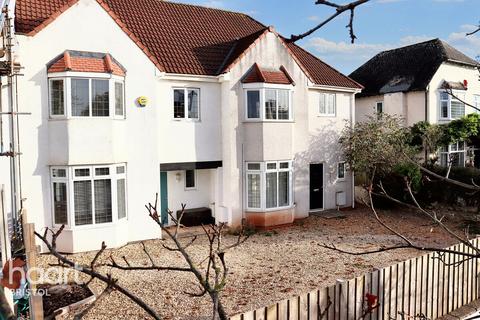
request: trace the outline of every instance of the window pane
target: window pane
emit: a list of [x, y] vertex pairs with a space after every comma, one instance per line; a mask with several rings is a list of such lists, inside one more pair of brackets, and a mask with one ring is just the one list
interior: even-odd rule
[[54, 182], [53, 185], [54, 207], [54, 224], [68, 224], [67, 214], [68, 210], [67, 209], [67, 190], [66, 183], [62, 182]]
[[54, 115], [64, 115], [64, 84], [63, 80], [52, 80], [50, 83], [50, 88], [51, 110], [51, 114]]
[[75, 225], [84, 225], [93, 223], [92, 214], [92, 204], [91, 181], [74, 181], [74, 201], [75, 221]]
[[271, 173], [267, 173], [266, 176], [266, 208], [273, 208], [277, 207], [277, 175], [276, 171]]
[[72, 116], [89, 116], [89, 79], [71, 79], [71, 96]]
[[319, 113], [322, 114], [326, 114], [326, 94], [322, 93], [320, 93], [319, 100]]
[[260, 163], [249, 163], [247, 166], [248, 170], [260, 170]]
[[440, 158], [440, 164], [442, 167], [446, 167], [448, 164], [448, 154], [446, 153], [441, 153]]
[[185, 97], [184, 90], [182, 89], [175, 89], [174, 92], [174, 118], [185, 118]]
[[102, 116], [109, 117], [109, 80], [92, 80], [92, 116]]
[[267, 163], [267, 169], [270, 170], [275, 170], [277, 168], [277, 164], [275, 163]]
[[260, 92], [258, 91], [247, 91], [247, 118], [260, 118]]
[[95, 174], [96, 176], [100, 176], [109, 175], [109, 168], [107, 167], [105, 168], [95, 168]]
[[376, 105], [376, 112], [379, 113], [383, 113], [383, 104], [382, 102], [378, 102]]
[[198, 119], [199, 117], [199, 90], [195, 89], [188, 89], [188, 117], [191, 119]]
[[111, 189], [111, 179], [106, 179], [104, 180], [94, 180], [95, 217], [95, 223], [105, 223], [112, 222], [112, 212]]
[[89, 176], [90, 174], [90, 170], [88, 169], [75, 169], [75, 176], [78, 177]]
[[338, 166], [338, 171], [337, 175], [339, 179], [341, 179], [345, 178], [345, 163], [339, 163]]
[[278, 90], [278, 119], [287, 120], [289, 119], [289, 91], [287, 90]]
[[451, 118], [456, 119], [463, 117], [465, 114], [465, 105], [459, 101], [455, 100], [452, 100], [451, 103]]
[[440, 99], [443, 100], [448, 100], [449, 98], [449, 94], [447, 92], [443, 91], [440, 93]]
[[126, 204], [125, 200], [126, 198], [126, 194], [125, 179], [118, 179], [117, 182], [117, 201], [118, 219], [121, 219], [126, 217]]
[[442, 101], [441, 104], [441, 113], [443, 118], [448, 118], [448, 101]]
[[328, 96], [327, 113], [331, 115], [335, 114], [335, 102], [336, 104], [335, 98], [335, 94], [329, 94]]
[[185, 173], [185, 187], [188, 188], [195, 188], [195, 171], [193, 170], [186, 170]]
[[279, 205], [280, 207], [289, 205], [289, 176], [290, 172], [279, 172], [279, 176], [278, 180], [279, 186]]
[[121, 174], [125, 173], [125, 167], [123, 166], [120, 166], [116, 167], [116, 172], [117, 174]]
[[276, 91], [274, 90], [266, 90], [265, 93], [265, 115], [266, 119], [277, 119], [276, 112], [277, 105], [276, 96]]
[[119, 82], [115, 82], [115, 115], [119, 116], [123, 116], [124, 114], [124, 94], [123, 83]]
[[66, 169], [52, 169], [52, 176], [55, 177], [66, 177]]
[[280, 169], [285, 169], [289, 168], [289, 162], [281, 162], [280, 165]]
[[247, 177], [247, 195], [248, 207], [251, 208], [260, 208], [261, 206], [261, 199], [260, 195], [261, 191], [260, 174], [248, 174]]

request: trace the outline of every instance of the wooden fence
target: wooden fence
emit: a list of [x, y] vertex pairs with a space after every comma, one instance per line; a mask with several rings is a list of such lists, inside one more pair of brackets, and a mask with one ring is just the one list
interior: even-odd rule
[[[338, 280], [336, 284], [262, 308], [231, 317], [230, 320], [351, 320], [363, 319], [370, 320], [393, 319], [435, 319], [448, 313], [479, 298], [480, 281], [477, 276], [480, 270], [480, 259], [467, 259], [462, 255], [451, 253], [440, 254], [436, 251], [383, 269], [377, 269], [372, 272], [348, 281]], [[474, 249], [459, 243], [449, 248], [458, 252], [473, 253]], [[472, 240], [475, 247], [479, 248], [479, 238]], [[372, 304], [367, 301], [379, 299], [372, 309]]]

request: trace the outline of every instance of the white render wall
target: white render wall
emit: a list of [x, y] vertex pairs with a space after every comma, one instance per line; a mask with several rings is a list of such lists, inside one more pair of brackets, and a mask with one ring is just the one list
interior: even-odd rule
[[[156, 101], [156, 87], [155, 66], [118, 26], [97, 2], [92, 0], [81, 0], [33, 37], [17, 36], [19, 47], [18, 60], [23, 64], [25, 77], [20, 78], [19, 89], [20, 94], [19, 105], [21, 110], [33, 114], [22, 118], [22, 149], [24, 154], [22, 164], [23, 186], [24, 195], [27, 199], [26, 206], [38, 229], [52, 225], [52, 211], [49, 165], [88, 165], [127, 162], [127, 174], [128, 224], [115, 226], [95, 226], [78, 228], [74, 231], [64, 230], [64, 240], [59, 242], [60, 248], [65, 251], [81, 251], [98, 249], [103, 239], [111, 247], [122, 245], [129, 241], [159, 237], [160, 232], [145, 212], [144, 205], [149, 201], [153, 201], [155, 194], [159, 189], [159, 170], [157, 136], [157, 110], [160, 106]], [[49, 120], [48, 107], [48, 92], [46, 64], [67, 49], [111, 53], [127, 70], [125, 81], [126, 109], [126, 120], [92, 119]], [[151, 103], [145, 108], [138, 108], [135, 101], [138, 96], [147, 96]]]

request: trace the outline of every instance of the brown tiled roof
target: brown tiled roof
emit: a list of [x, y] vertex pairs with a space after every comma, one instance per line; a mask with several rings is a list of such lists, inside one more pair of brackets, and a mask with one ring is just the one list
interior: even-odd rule
[[[230, 69], [248, 49], [255, 45], [269, 30], [261, 23], [244, 14], [216, 9], [159, 0], [97, 0], [123, 30], [144, 52], [160, 70], [170, 73], [202, 75], [218, 75]], [[16, 0], [15, 24], [16, 32], [21, 34], [34, 35], [79, 0]], [[283, 41], [286, 46], [312, 82], [320, 85], [362, 88], [358, 84], [340, 73], [296, 45]]]
[[122, 76], [125, 76], [125, 70], [122, 65], [112, 58], [109, 54], [67, 50], [47, 64], [47, 72], [50, 73], [70, 71], [79, 72], [109, 73]]
[[285, 85], [294, 84], [291, 78], [288, 74], [286, 70], [282, 67], [278, 70], [274, 70], [264, 69], [261, 68], [255, 63], [249, 71], [242, 80], [242, 83], [259, 83], [282, 84], [287, 84]]

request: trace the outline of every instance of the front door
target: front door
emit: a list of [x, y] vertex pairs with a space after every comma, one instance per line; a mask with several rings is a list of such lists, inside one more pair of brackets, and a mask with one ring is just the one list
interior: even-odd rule
[[167, 214], [168, 206], [168, 187], [167, 172], [160, 172], [160, 204], [161, 210], [160, 214], [161, 218], [161, 223], [164, 225], [168, 224], [168, 212]]
[[310, 210], [318, 210], [323, 209], [323, 164], [310, 164]]

